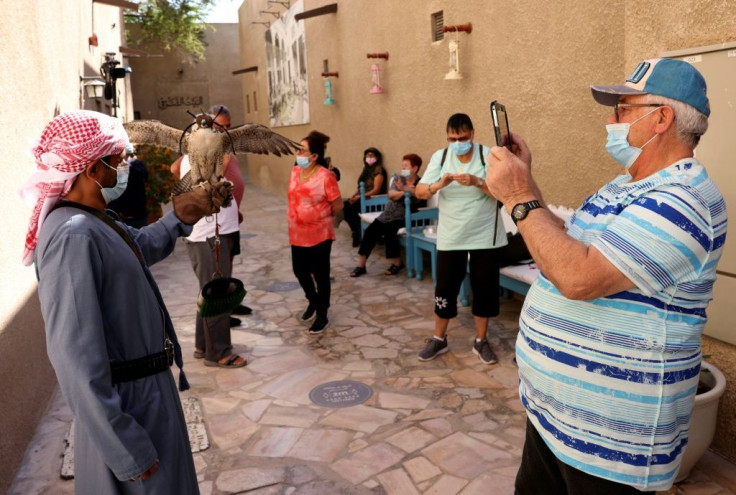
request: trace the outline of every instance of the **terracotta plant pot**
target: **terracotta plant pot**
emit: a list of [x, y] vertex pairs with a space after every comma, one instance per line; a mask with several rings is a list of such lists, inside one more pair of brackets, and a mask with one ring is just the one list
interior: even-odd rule
[[693, 411], [690, 422], [689, 440], [683, 456], [682, 464], [675, 482], [681, 481], [687, 478], [691, 470], [710, 445], [713, 439], [715, 431], [719, 400], [725, 391], [726, 380], [721, 371], [711, 364], [703, 361], [701, 365], [700, 380], [710, 389], [705, 392], [696, 394]]

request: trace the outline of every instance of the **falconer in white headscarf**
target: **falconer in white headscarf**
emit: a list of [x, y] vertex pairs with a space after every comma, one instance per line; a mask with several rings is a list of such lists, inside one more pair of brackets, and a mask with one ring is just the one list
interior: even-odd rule
[[116, 118], [92, 111], [77, 110], [62, 114], [53, 119], [44, 129], [39, 141], [32, 149], [36, 164], [36, 171], [26, 182], [19, 191], [20, 195], [33, 210], [27, 232], [23, 257], [23, 264], [27, 266], [32, 265], [38, 237], [38, 233], [46, 217], [60, 199], [68, 193], [77, 177], [91, 163], [103, 157], [121, 153], [130, 143], [121, 121]]

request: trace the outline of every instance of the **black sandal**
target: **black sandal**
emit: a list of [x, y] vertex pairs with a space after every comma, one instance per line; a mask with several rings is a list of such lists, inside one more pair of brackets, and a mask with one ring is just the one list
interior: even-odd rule
[[390, 267], [383, 273], [388, 276], [393, 275], [397, 275], [404, 267], [405, 269], [405, 265], [406, 264], [402, 263], [399, 265], [397, 265], [391, 264]]
[[362, 267], [358, 266], [350, 273], [350, 277], [358, 277], [367, 273], [366, 267]]

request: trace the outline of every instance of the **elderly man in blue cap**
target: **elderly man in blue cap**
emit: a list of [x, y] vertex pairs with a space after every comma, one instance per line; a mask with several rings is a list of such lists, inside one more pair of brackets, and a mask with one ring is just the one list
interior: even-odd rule
[[727, 218], [723, 197], [692, 152], [708, 127], [709, 106], [704, 78], [692, 65], [678, 60], [657, 59], [641, 62], [623, 85], [591, 86], [595, 100], [614, 109], [607, 122], [606, 151], [624, 168], [623, 173], [588, 197], [564, 225], [548, 209], [531, 173], [531, 152], [522, 138], [513, 134], [513, 152], [496, 146], [490, 151], [487, 184], [491, 193], [507, 206], [542, 273], [529, 291], [521, 314], [516, 353], [520, 377], [520, 396], [528, 417], [526, 442], [516, 482], [516, 494], [626, 494], [669, 489], [676, 477], [686, 444], [701, 360], [700, 338], [726, 234]]

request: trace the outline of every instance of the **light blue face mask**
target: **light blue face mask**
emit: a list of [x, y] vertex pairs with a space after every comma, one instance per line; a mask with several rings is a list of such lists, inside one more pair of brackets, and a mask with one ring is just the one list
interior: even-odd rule
[[411, 176], [411, 170], [407, 169], [402, 169], [401, 172], [401, 176], [407, 178]]
[[472, 143], [471, 139], [466, 141], [459, 141], [451, 142], [449, 146], [450, 150], [454, 152], [456, 155], [461, 156], [466, 154], [472, 149]]
[[297, 156], [296, 158], [296, 162], [299, 167], [304, 168], [308, 168], [310, 164], [310, 161], [308, 157]]
[[643, 151], [643, 148], [659, 135], [656, 134], [639, 148], [630, 145], [628, 141], [628, 136], [631, 126], [637, 122], [655, 111], [654, 109], [631, 123], [618, 123], [606, 125], [607, 133], [606, 152], [615, 160], [627, 170], [633, 165]]
[[119, 165], [116, 169], [107, 164], [104, 160], [100, 159], [104, 165], [112, 169], [117, 171], [117, 178], [116, 185], [111, 188], [104, 188], [101, 184], [97, 183], [100, 187], [102, 196], [106, 204], [119, 198], [124, 192], [126, 190], [129, 176], [129, 165]]

